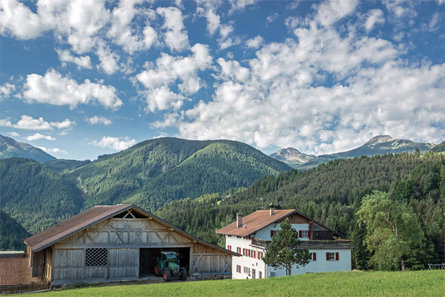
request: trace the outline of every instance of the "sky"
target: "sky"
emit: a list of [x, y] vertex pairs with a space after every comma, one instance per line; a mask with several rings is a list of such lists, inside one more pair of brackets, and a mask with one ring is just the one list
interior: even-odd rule
[[305, 153], [318, 154], [338, 152], [358, 147], [374, 136], [383, 135], [438, 144], [445, 139], [445, 0], [413, 1], [396, 0], [360, 1], [258, 1], [254, 0], [196, 1], [130, 0], [122, 1], [46, 0], [30, 1], [0, 0], [0, 134], [39, 147], [57, 158], [68, 159], [96, 159], [99, 155], [117, 152], [144, 140], [167, 136], [189, 139], [230, 139], [247, 143], [268, 154], [282, 147], [293, 147]]

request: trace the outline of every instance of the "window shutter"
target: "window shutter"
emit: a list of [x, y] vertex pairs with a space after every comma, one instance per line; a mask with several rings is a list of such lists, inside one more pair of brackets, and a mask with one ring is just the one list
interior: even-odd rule
[[314, 251], [313, 256], [313, 261], [316, 261], [316, 253]]
[[309, 229], [308, 234], [308, 238], [312, 237], [311, 236], [311, 231]]
[[299, 236], [301, 239], [302, 235], [302, 230], [299, 230]]
[[330, 253], [326, 252], [326, 260], [329, 261], [330, 259], [329, 254]]
[[270, 233], [270, 237], [273, 238], [274, 234], [274, 230], [271, 230]]
[[339, 258], [339, 254], [340, 253], [336, 252], [336, 259], [338, 262]]

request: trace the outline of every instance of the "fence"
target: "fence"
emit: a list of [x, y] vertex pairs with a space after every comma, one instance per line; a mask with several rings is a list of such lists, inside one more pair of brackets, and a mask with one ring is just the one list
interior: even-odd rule
[[445, 270], [445, 263], [440, 263], [442, 264], [428, 264], [428, 266], [429, 270], [433, 270], [440, 269]]

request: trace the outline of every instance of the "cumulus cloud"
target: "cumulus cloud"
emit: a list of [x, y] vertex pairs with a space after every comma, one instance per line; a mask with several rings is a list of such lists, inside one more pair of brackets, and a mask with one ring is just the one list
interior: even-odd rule
[[378, 24], [383, 24], [385, 21], [383, 11], [382, 11], [379, 9], [373, 9], [368, 12], [365, 24], [365, 28], [367, 32], [369, 32]]
[[149, 16], [155, 13], [151, 10], [145, 10], [136, 7], [144, 2], [141, 0], [125, 0], [120, 2], [118, 6], [112, 10], [112, 16], [111, 27], [107, 33], [107, 36], [112, 39], [114, 43], [120, 45], [127, 52], [131, 54], [136, 51], [147, 50], [154, 44], [157, 38], [157, 33], [147, 22], [142, 32], [136, 32], [132, 26], [133, 19], [137, 16], [145, 16], [145, 20]]
[[106, 74], [110, 75], [114, 73], [119, 70], [119, 64], [118, 66], [119, 56], [115, 53], [113, 53], [107, 45], [103, 42], [101, 42], [97, 49], [96, 53], [100, 61], [100, 69], [102, 69]]
[[250, 48], [255, 48], [253, 49], [259, 48], [262, 43], [263, 43], [263, 38], [259, 35], [255, 37], [246, 41], [246, 46]]
[[32, 116], [22, 115], [20, 119], [14, 124], [8, 119], [0, 119], [0, 126], [28, 130], [53, 130], [54, 128], [61, 129], [69, 129], [73, 127], [76, 123], [68, 119], [66, 119], [61, 122], [49, 122], [45, 120], [41, 117], [37, 118], [33, 118]]
[[147, 70], [143, 71], [136, 76], [137, 80], [148, 90], [144, 93], [147, 99], [148, 109], [151, 111], [166, 109], [170, 107], [179, 108], [185, 98], [183, 95], [177, 94], [169, 90], [168, 86], [180, 80], [181, 82], [178, 86], [179, 90], [186, 95], [190, 95], [196, 93], [202, 87], [202, 83], [198, 76], [198, 72], [206, 69], [211, 66], [212, 58], [206, 45], [196, 44], [191, 49], [193, 55], [185, 57], [174, 57], [164, 53], [157, 59], [155, 64], [147, 64]]
[[231, 13], [238, 10], [242, 10], [246, 7], [250, 5], [255, 4], [255, 0], [229, 0], [231, 7], [229, 11], [229, 13]]
[[173, 51], [181, 51], [189, 48], [189, 44], [187, 32], [184, 27], [183, 20], [182, 12], [178, 8], [174, 7], [160, 7], [156, 9], [157, 13], [164, 17], [164, 25], [161, 27], [166, 30], [164, 33], [164, 40], [167, 46]]
[[15, 85], [10, 83], [5, 83], [2, 85], [0, 85], [0, 99], [9, 97], [11, 93], [15, 90]]
[[72, 55], [69, 50], [56, 50], [56, 51], [63, 66], [66, 66], [67, 63], [72, 63], [78, 65], [79, 68], [85, 68], [90, 69], [92, 68], [91, 61], [89, 56], [77, 56], [77, 57]]
[[29, 102], [33, 102], [44, 103], [54, 105], [67, 105], [74, 109], [79, 104], [87, 104], [91, 102], [96, 102], [108, 108], [116, 109], [123, 104], [116, 94], [116, 89], [112, 86], [108, 86], [98, 83], [94, 83], [87, 79], [81, 84], [70, 78], [64, 77], [59, 73], [54, 70], [50, 70], [43, 76], [36, 74], [27, 75], [26, 80], [24, 84], [23, 99]]
[[[294, 32], [295, 37], [280, 43], [270, 43], [258, 50], [255, 58], [241, 62], [219, 58], [217, 62], [219, 66], [212, 100], [207, 102], [201, 101], [189, 110], [167, 114], [164, 121], [155, 123], [156, 127], [176, 126], [181, 137], [193, 139], [211, 139], [220, 138], [240, 140], [264, 149], [276, 146], [282, 147], [293, 146], [305, 152], [320, 154], [340, 151], [356, 147], [375, 135], [382, 134], [440, 143], [445, 133], [445, 107], [442, 103], [445, 90], [445, 64], [437, 65], [424, 64], [420, 66], [408, 66], [400, 57], [394, 44], [384, 39], [358, 35], [354, 25], [344, 29], [349, 30], [340, 33], [335, 26], [337, 22], [354, 13], [356, 2], [333, 1], [320, 4], [315, 14], [296, 24]], [[332, 86], [332, 80], [337, 82]]]
[[92, 144], [96, 146], [113, 149], [118, 151], [126, 149], [134, 145], [136, 142], [135, 140], [128, 137], [121, 138], [117, 137], [104, 136], [98, 141], [93, 141]]
[[89, 118], [88, 119], [87, 121], [91, 124], [94, 125], [102, 124], [105, 125], [111, 125], [112, 123], [113, 122], [109, 119], [104, 117], [97, 116], [94, 116]]
[[50, 29], [52, 26], [42, 20], [40, 16], [34, 13], [25, 5], [14, 0], [5, 0], [0, 2], [0, 33], [3, 35], [8, 34], [16, 37], [20, 39], [31, 39], [40, 36], [44, 32]]
[[39, 140], [43, 139], [53, 141], [55, 140], [55, 138], [48, 135], [44, 135], [39, 133], [36, 133], [27, 137], [26, 138], [27, 141], [32, 141]]

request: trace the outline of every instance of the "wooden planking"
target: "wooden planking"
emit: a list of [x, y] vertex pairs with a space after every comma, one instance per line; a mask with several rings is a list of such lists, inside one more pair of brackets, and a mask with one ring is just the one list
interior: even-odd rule
[[289, 220], [291, 224], [301, 224], [308, 223], [311, 221], [307, 219], [296, 213], [289, 216]]

